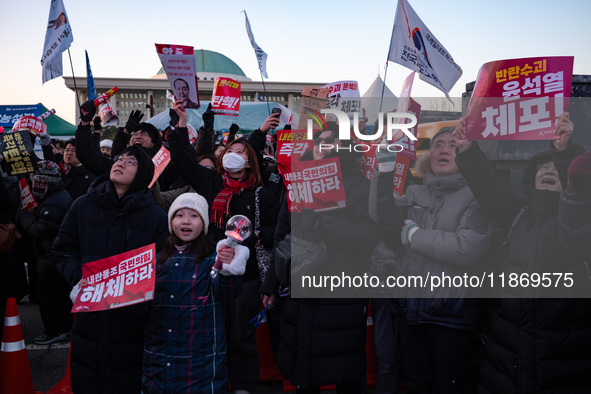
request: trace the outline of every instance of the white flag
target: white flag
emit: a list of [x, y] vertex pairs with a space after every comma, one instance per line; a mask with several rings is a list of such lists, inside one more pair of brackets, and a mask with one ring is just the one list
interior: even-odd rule
[[250, 40], [252, 46], [255, 51], [259, 66], [259, 68], [264, 78], [268, 78], [266, 70], [266, 66], [267, 54], [256, 44], [246, 12], [247, 11], [243, 11], [245, 14], [245, 21], [247, 33]]
[[41, 62], [43, 69], [42, 79], [44, 83], [52, 79], [63, 75], [62, 62], [62, 53], [69, 48], [73, 40], [72, 30], [62, 0], [52, 0], [51, 2], [47, 29]]
[[462, 70], [454, 61], [452, 57], [419, 18], [406, 0], [398, 0], [397, 10], [388, 57], [388, 61], [392, 61], [419, 73], [419, 78], [444, 92], [448, 99], [450, 91], [462, 74]]

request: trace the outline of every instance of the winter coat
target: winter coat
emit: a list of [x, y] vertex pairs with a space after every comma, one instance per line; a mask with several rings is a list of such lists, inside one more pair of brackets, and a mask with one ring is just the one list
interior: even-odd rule
[[[367, 315], [367, 298], [290, 298], [284, 299], [282, 306], [281, 341], [277, 361], [281, 371], [290, 382], [298, 388], [304, 388], [340, 382], [359, 382], [366, 374], [365, 350]], [[362, 175], [357, 165], [355, 155], [346, 152], [339, 155], [348, 207], [321, 213], [322, 220], [316, 229], [302, 228], [301, 214], [290, 213], [284, 205], [278, 229], [285, 233], [293, 229], [302, 234], [291, 234], [302, 238], [309, 237], [316, 242], [325, 241], [327, 248], [328, 258], [322, 271], [340, 275], [343, 270], [350, 276], [360, 274], [368, 268], [372, 251], [380, 240], [377, 227], [369, 217], [368, 210], [369, 183]], [[311, 159], [311, 151], [301, 157], [303, 161]], [[323, 291], [322, 296], [331, 295]], [[341, 266], [344, 261], [348, 267]]]
[[[473, 272], [489, 246], [492, 233], [492, 223], [485, 218], [461, 173], [445, 176], [437, 176], [429, 169], [423, 180], [423, 185], [409, 186], [402, 197], [393, 198], [393, 172], [381, 173], [376, 167], [372, 179], [372, 188], [370, 198], [370, 212], [375, 221], [389, 229], [384, 238], [386, 242], [398, 249], [400, 257], [396, 260], [395, 275], [412, 276], [420, 276], [426, 281], [430, 275], [462, 276]], [[432, 291], [429, 287], [409, 286], [401, 290], [400, 297], [397, 301], [397, 312], [403, 316], [407, 323], [413, 325], [429, 323], [470, 332], [476, 328], [479, 320], [479, 303], [476, 299], [466, 298], [468, 290], [464, 287], [439, 287]], [[410, 244], [401, 245], [401, 231], [405, 218], [415, 222], [419, 228], [412, 236]], [[422, 160], [429, 164], [428, 153]]]
[[162, 264], [157, 265], [155, 296], [146, 328], [142, 385], [143, 393], [226, 393], [228, 389], [227, 347], [221, 301], [233, 299], [241, 292], [241, 277], [219, 275], [214, 279], [210, 279], [210, 272], [217, 256], [215, 252], [204, 260], [195, 265], [193, 254], [174, 254]]
[[[113, 185], [106, 174], [96, 179], [91, 186], [88, 194], [75, 201], [66, 215], [53, 248], [58, 264], [58, 269], [73, 288], [82, 277], [82, 265], [91, 262], [154, 243], [158, 252], [169, 235], [167, 214], [160, 208], [155, 206], [150, 192], [147, 188], [125, 196], [119, 201]], [[71, 350], [72, 387], [76, 393], [139, 393], [141, 384], [142, 365], [145, 325], [150, 306], [147, 302], [106, 311], [78, 313], [74, 322]]]
[[[207, 200], [210, 210], [216, 196], [223, 188], [223, 182], [222, 175], [215, 170], [206, 168], [198, 164], [194, 150], [189, 142], [187, 128], [176, 128], [169, 133], [168, 138], [172, 159], [180, 170], [183, 178], [195, 191]], [[261, 229], [258, 239], [255, 232], [241, 244], [249, 248], [250, 254], [245, 273], [242, 278], [244, 283], [259, 278], [259, 270], [256, 258], [255, 245], [260, 237], [262, 245], [270, 251], [273, 244], [273, 235], [280, 207], [279, 203], [265, 188], [260, 189], [260, 221]], [[254, 228], [255, 222], [255, 189], [244, 190], [241, 195], [232, 197], [230, 205], [231, 216], [236, 215], [244, 215], [249, 218]], [[216, 242], [225, 238], [225, 224], [222, 229], [217, 228], [215, 224], [210, 222], [208, 232]]]
[[[485, 343], [485, 357], [480, 368], [479, 393], [582, 393], [591, 391], [591, 305], [588, 299], [556, 298], [533, 298], [537, 293], [535, 288], [522, 289], [507, 287], [499, 288], [501, 298], [494, 300], [488, 322], [488, 332]], [[515, 225], [506, 250], [496, 259], [500, 272], [504, 272], [506, 277], [511, 273], [580, 272], [583, 263], [560, 241], [558, 214], [560, 192], [535, 189], [535, 177], [538, 165], [550, 161], [555, 163], [562, 185], [566, 186], [566, 171], [570, 162], [584, 150], [573, 142], [563, 151], [550, 150], [534, 156], [524, 170], [522, 187], [527, 198], [521, 201], [496, 174], [492, 166], [475, 142], [470, 148], [456, 156], [456, 162], [485, 214], [496, 222], [507, 235], [518, 213], [527, 204], [526, 209]], [[577, 211], [572, 211], [562, 219], [571, 223], [577, 220]], [[587, 279], [584, 275], [575, 274], [576, 284], [582, 284]]]
[[32, 213], [23, 209], [19, 210], [17, 217], [17, 223], [20, 229], [31, 236], [35, 253], [38, 272], [49, 272], [56, 271], [56, 261], [52, 251], [52, 246], [57, 235], [61, 224], [69, 207], [72, 203], [72, 199], [62, 184], [51, 186], [42, 200], [38, 201], [38, 205]]
[[67, 175], [65, 171], [65, 165], [63, 162], [60, 166], [62, 170], [62, 179], [64, 184], [64, 188], [70, 195], [73, 201], [74, 201], [81, 196], [87, 194], [88, 189], [92, 183], [97, 177], [82, 165], [70, 168]]

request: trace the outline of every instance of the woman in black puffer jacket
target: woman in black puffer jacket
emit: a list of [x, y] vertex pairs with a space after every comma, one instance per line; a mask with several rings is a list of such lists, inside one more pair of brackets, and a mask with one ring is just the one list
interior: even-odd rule
[[[465, 140], [465, 124], [461, 119], [454, 134], [461, 147], [456, 162], [486, 215], [496, 222], [506, 234], [513, 228], [505, 251], [499, 259], [500, 269], [508, 277], [510, 273], [572, 272], [575, 284], [572, 288], [561, 287], [555, 294], [552, 286], [542, 296], [554, 298], [536, 298], [541, 292], [533, 288], [522, 289], [505, 286], [493, 304], [488, 324], [488, 333], [485, 344], [485, 356], [480, 371], [478, 393], [582, 393], [591, 391], [591, 306], [590, 299], [564, 298], [570, 296], [575, 297], [588, 280], [581, 259], [560, 240], [558, 215], [560, 192], [567, 186], [567, 165], [585, 149], [569, 140], [574, 127], [566, 113], [558, 121], [556, 132], [561, 138], [550, 143], [549, 150], [534, 156], [524, 170], [522, 188], [527, 198], [520, 200], [496, 174], [494, 169], [476, 143]], [[552, 284], [557, 279], [553, 275]]]

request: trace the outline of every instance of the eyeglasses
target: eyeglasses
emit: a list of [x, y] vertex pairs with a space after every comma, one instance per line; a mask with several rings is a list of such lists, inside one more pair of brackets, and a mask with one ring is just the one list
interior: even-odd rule
[[143, 130], [138, 130], [131, 133], [131, 136], [138, 135], [139, 135], [143, 137], [149, 136], [149, 133], [147, 131]]
[[336, 140], [337, 139], [331, 136], [330, 137], [322, 138], [319, 137], [312, 140], [314, 145], [318, 145], [324, 142], [324, 143], [331, 144], [335, 142]]
[[138, 164], [137, 160], [133, 158], [120, 156], [115, 162], [116, 163], [118, 163], [124, 166], [125, 167], [129, 166], [138, 165]]
[[76, 150], [74, 149], [67, 149], [63, 151], [66, 153], [76, 153]]

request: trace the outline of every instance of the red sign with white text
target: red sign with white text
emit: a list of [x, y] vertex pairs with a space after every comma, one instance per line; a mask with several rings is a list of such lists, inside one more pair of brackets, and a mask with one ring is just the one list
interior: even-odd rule
[[393, 181], [394, 183], [393, 192], [395, 197], [399, 197], [403, 195], [404, 186], [407, 173], [409, 168], [410, 160], [408, 157], [399, 154], [397, 155], [395, 168]]
[[[409, 107], [409, 103], [413, 84], [414, 78], [416, 71], [413, 71], [405, 80], [403, 86], [395, 112], [400, 113], [408, 112]], [[400, 139], [404, 135], [402, 130], [398, 130], [393, 133], [392, 143]], [[398, 117], [393, 120], [393, 124], [399, 124], [403, 122], [407, 122], [409, 118], [402, 118]]]
[[215, 79], [212, 97], [212, 110], [215, 114], [234, 116], [238, 116], [239, 112], [240, 102], [241, 86], [240, 82], [224, 77], [219, 77]]
[[307, 151], [313, 149], [313, 142], [307, 139], [307, 130], [277, 130], [277, 159], [281, 174], [286, 174], [291, 172], [291, 166], [292, 160], [299, 160], [302, 155]]
[[466, 121], [467, 138], [471, 140], [544, 140], [555, 139], [554, 132], [557, 119], [563, 112], [568, 111], [570, 100], [574, 57], [539, 57], [531, 58], [503, 60], [486, 63], [481, 67], [465, 117]]
[[43, 121], [37, 117], [33, 116], [23, 116], [13, 125], [12, 131], [20, 131], [28, 128], [30, 133], [36, 135], [39, 133], [44, 133], [47, 131], [47, 127]]
[[171, 160], [170, 152], [163, 146], [157, 153], [152, 159], [155, 168], [154, 172], [154, 176], [151, 182], [148, 187], [151, 188], [161, 174], [170, 162]]
[[155, 243], [137, 249], [82, 265], [82, 277], [90, 283], [80, 291], [72, 309], [72, 313], [100, 311], [123, 307], [151, 300], [154, 298], [155, 279]]
[[25, 178], [23, 178], [19, 181], [19, 185], [21, 197], [21, 203], [22, 209], [27, 210], [32, 210], [39, 205], [38, 204], [35, 199]]
[[318, 212], [332, 210], [346, 207], [346, 198], [340, 166], [340, 162], [338, 158], [334, 158], [304, 161], [292, 161], [291, 166], [291, 172], [283, 174], [288, 194], [288, 202], [290, 212], [300, 212], [305, 208], [310, 208]]

